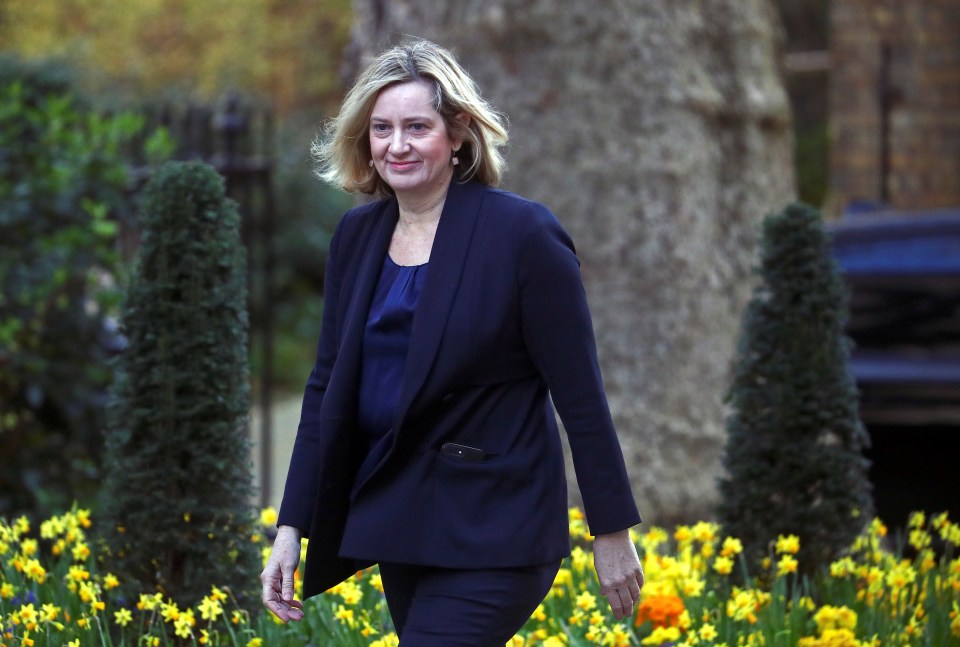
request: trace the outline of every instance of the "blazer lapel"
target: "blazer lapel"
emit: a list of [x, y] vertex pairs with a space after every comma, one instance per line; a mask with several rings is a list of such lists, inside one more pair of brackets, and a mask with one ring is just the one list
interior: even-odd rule
[[338, 362], [339, 366], [352, 371], [351, 376], [340, 375], [336, 381], [331, 378], [331, 384], [343, 384], [346, 388], [345, 393], [352, 394], [355, 403], [359, 387], [359, 373], [361, 366], [362, 342], [369, 309], [385, 256], [398, 219], [398, 206], [396, 200], [392, 199], [387, 202], [362, 250], [358, 250], [363, 256], [353, 291], [349, 296], [349, 304], [344, 320], [344, 329], [339, 355], [342, 359]]
[[434, 362], [453, 301], [461, 279], [469, 248], [480, 210], [483, 186], [474, 182], [461, 184], [453, 180], [450, 185], [432, 247], [427, 273], [415, 311], [403, 384], [393, 428], [397, 433], [401, 428], [402, 422], [415, 397], [422, 387]]

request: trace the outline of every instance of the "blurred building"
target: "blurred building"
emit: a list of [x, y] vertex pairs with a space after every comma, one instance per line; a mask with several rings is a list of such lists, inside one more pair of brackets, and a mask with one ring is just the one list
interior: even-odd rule
[[956, 0], [831, 0], [830, 45], [831, 65], [829, 87], [831, 193], [840, 205], [867, 200], [897, 209], [912, 210], [960, 206], [960, 2]]
[[[829, 174], [824, 211], [830, 219], [836, 255], [851, 285], [850, 335], [855, 344], [851, 365], [861, 392], [861, 416], [871, 435], [872, 478], [880, 516], [893, 526], [904, 523], [910, 510], [949, 511], [953, 520], [960, 518], [960, 472], [955, 465], [953, 444], [960, 438], [960, 0], [829, 0], [827, 13], [829, 41], [825, 52], [795, 52], [787, 57], [795, 76], [807, 75], [825, 87]], [[797, 97], [800, 107], [809, 99]]]

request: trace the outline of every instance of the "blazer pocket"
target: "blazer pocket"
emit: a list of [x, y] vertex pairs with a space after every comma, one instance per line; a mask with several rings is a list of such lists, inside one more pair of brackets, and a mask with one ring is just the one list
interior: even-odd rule
[[535, 471], [528, 463], [527, 458], [519, 451], [503, 455], [488, 454], [482, 461], [470, 460], [438, 451], [435, 475], [441, 487], [449, 487], [454, 491], [463, 489], [479, 495], [486, 495], [498, 497], [508, 496], [536, 480]]
[[435, 503], [434, 510], [437, 521], [451, 545], [465, 547], [478, 543], [493, 545], [502, 540], [504, 532], [512, 533], [511, 524], [522, 524], [533, 515], [544, 498], [542, 480], [529, 463], [529, 457], [514, 452], [475, 463], [438, 453], [435, 463], [433, 495]]
[[445, 442], [440, 449], [440, 454], [458, 460], [468, 462], [483, 462], [492, 456], [478, 447], [451, 442]]

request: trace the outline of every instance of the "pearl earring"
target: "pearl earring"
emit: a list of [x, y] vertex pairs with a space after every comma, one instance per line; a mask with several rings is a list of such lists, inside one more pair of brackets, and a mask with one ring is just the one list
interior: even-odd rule
[[459, 164], [459, 160], [457, 156], [455, 155], [453, 155], [451, 161], [451, 162], [453, 166], [457, 166]]
[[368, 166], [372, 168], [373, 166], [374, 168], [374, 162], [371, 158], [368, 163]]

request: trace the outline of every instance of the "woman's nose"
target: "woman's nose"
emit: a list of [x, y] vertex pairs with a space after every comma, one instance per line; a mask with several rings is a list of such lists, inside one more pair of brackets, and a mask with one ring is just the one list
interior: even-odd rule
[[395, 154], [404, 152], [407, 146], [407, 141], [403, 129], [396, 129], [392, 135], [390, 142], [390, 152]]

